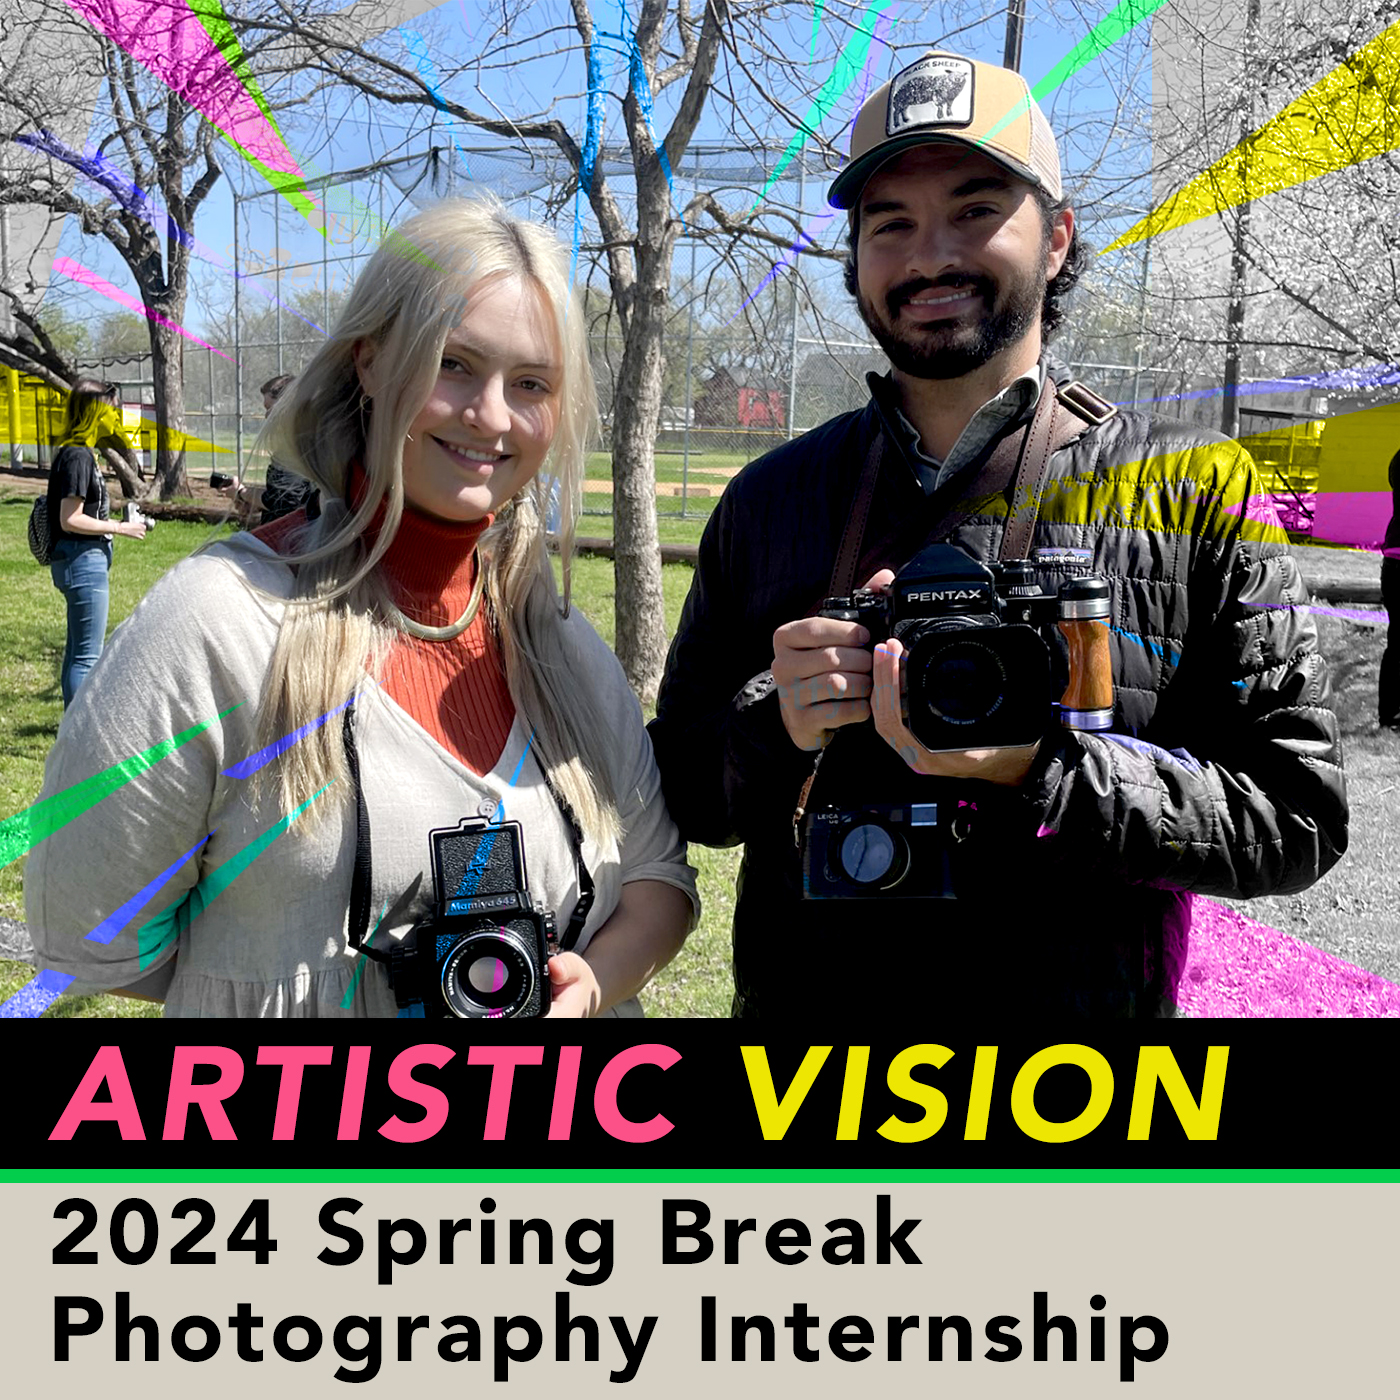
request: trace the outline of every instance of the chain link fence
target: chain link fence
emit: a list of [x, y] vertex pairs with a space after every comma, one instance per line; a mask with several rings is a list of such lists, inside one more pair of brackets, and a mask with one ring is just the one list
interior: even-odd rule
[[[288, 212], [280, 195], [265, 190], [235, 199], [232, 254], [236, 293], [227, 335], [205, 328], [229, 354], [183, 346], [188, 472], [193, 479], [246, 462], [248, 479], [257, 481], [264, 468], [250, 450], [264, 417], [259, 387], [276, 374], [298, 374], [322, 343], [355, 279], [387, 230], [418, 207], [487, 186], [527, 216], [551, 222], [579, 253], [577, 284], [590, 328], [589, 344], [604, 424], [603, 440], [589, 458], [584, 512], [601, 520], [612, 512], [610, 434], [623, 346], [611, 304], [604, 257], [573, 224], [571, 205], [560, 197], [571, 176], [560, 160], [503, 147], [433, 148], [424, 154], [322, 177], [307, 188], [324, 213], [326, 234]], [[859, 409], [868, 401], [867, 373], [884, 373], [889, 364], [862, 327], [834, 260], [796, 259], [771, 246], [754, 253], [683, 233], [674, 260], [662, 403], [655, 448], [657, 505], [661, 517], [704, 518], [734, 474], [757, 456], [841, 413]], [[1073, 340], [1074, 372], [1113, 402], [1146, 400], [1172, 389], [1120, 336], [1114, 345]], [[763, 181], [778, 153], [697, 146], [674, 173], [677, 209], [691, 192]], [[154, 455], [154, 408], [148, 355], [81, 365], [81, 370], [119, 383], [133, 442], [148, 466]], [[812, 157], [810, 168], [799, 157], [783, 177], [785, 201], [805, 212], [807, 175], [824, 184], [827, 171]], [[46, 418], [55, 421], [61, 398], [36, 381], [25, 381], [38, 425], [40, 463], [47, 462]], [[627, 174], [627, 155], [605, 149], [599, 163], [609, 174]], [[827, 214], [804, 212], [809, 232], [830, 243]], [[1186, 417], [1198, 406], [1186, 401], [1153, 406]]]

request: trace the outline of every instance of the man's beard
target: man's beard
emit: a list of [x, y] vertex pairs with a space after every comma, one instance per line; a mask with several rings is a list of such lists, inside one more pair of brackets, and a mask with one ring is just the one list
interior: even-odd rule
[[[1005, 282], [998, 305], [998, 285], [989, 277], [963, 273], [945, 275], [936, 280], [914, 279], [891, 290], [885, 298], [885, 315], [875, 316], [872, 304], [858, 290], [857, 299], [861, 317], [895, 368], [914, 378], [940, 380], [959, 378], [985, 365], [996, 355], [1022, 339], [1036, 322], [1043, 306], [1046, 284], [1047, 253], [1044, 249], [1036, 265], [1024, 276]], [[965, 312], [955, 320], [917, 323], [899, 318], [903, 304], [929, 291], [941, 291], [967, 287], [978, 293], [988, 310], [971, 322]]]

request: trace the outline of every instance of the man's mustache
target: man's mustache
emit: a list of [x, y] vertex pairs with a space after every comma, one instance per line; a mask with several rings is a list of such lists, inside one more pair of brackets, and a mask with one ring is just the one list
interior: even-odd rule
[[994, 303], [996, 286], [989, 277], [972, 274], [946, 274], [936, 280], [922, 279], [913, 279], [894, 288], [887, 294], [887, 308], [891, 317], [895, 316], [903, 305], [926, 292], [968, 288], [977, 292], [990, 307]]

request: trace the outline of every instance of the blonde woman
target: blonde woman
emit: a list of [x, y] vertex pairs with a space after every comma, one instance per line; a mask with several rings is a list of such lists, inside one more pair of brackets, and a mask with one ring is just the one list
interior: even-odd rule
[[103, 649], [108, 612], [108, 580], [114, 536], [143, 539], [147, 529], [142, 521], [124, 522], [110, 518], [108, 492], [93, 449], [100, 440], [114, 436], [119, 430], [117, 385], [79, 377], [68, 394], [63, 425], [48, 484], [48, 518], [54, 543], [49, 564], [54, 585], [64, 595], [67, 606], [66, 645], [59, 675], [65, 710]]
[[[611, 653], [578, 614], [559, 600], [546, 552], [541, 510], [555, 478], [567, 503], [562, 554], [568, 561], [587, 442], [597, 419], [581, 313], [570, 301], [567, 253], [548, 230], [514, 219], [493, 203], [453, 201], [414, 217], [387, 239], [358, 280], [336, 331], [273, 409], [262, 445], [321, 491], [322, 516], [309, 524], [302, 512], [207, 548], [169, 572], [121, 628], [60, 733], [43, 790], [52, 794], [173, 736], [176, 747], [33, 852], [26, 877], [29, 923], [45, 963], [81, 982], [164, 999], [167, 1015], [244, 1016], [641, 1015], [635, 993], [676, 952], [697, 914], [694, 876], [665, 808], [639, 710]], [[538, 978], [538, 1005], [518, 998], [521, 957], [494, 949], [453, 962], [467, 912], [500, 905], [524, 871], [517, 902], [552, 915], [562, 947]], [[526, 944], [543, 926], [523, 913]]]

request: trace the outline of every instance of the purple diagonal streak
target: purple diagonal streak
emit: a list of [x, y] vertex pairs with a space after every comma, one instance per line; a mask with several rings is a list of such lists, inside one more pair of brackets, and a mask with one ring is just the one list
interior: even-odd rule
[[[1294, 392], [1304, 389], [1330, 389], [1355, 390], [1400, 385], [1400, 365], [1386, 365], [1372, 368], [1331, 371], [1318, 374], [1237, 386], [1233, 393], [1238, 397], [1254, 394], [1272, 394]], [[1142, 402], [1159, 403], [1198, 400], [1226, 394], [1224, 386], [1153, 398]]]
[[230, 776], [240, 780], [248, 777], [279, 757], [297, 743], [320, 727], [329, 719], [346, 708], [353, 700], [353, 696], [340, 706], [326, 713], [223, 771], [223, 776]]
[[[0, 1018], [39, 1018], [75, 980], [73, 976], [50, 969], [43, 969], [17, 992], [0, 1005]], [[121, 930], [190, 857], [210, 840], [211, 832], [184, 853], [133, 897], [127, 901], [86, 935], [86, 940], [109, 944]]]
[[[163, 225], [169, 235], [224, 271], [232, 272], [220, 258], [178, 225], [168, 212], [158, 211], [149, 195], [143, 192], [98, 149], [89, 155], [80, 154], [46, 128], [41, 128], [38, 134], [26, 134], [13, 138], [19, 143], [40, 151], [74, 169], [85, 179], [111, 196], [127, 213], [144, 217], [157, 229]], [[273, 303], [321, 334], [325, 334], [324, 329], [282, 301], [255, 281], [260, 292]], [[246, 280], [255, 274], [233, 272], [237, 279]]]
[[3, 1003], [0, 1003], [0, 1018], [38, 1018], [64, 992], [74, 979], [68, 975], [44, 969]]
[[176, 872], [188, 859], [204, 846], [213, 834], [212, 831], [184, 853], [140, 891], [116, 910], [86, 936], [86, 940], [109, 944], [125, 925]]
[[1386, 611], [1341, 609], [1313, 604], [1302, 605], [1289, 603], [1279, 604], [1262, 603], [1254, 602], [1246, 606], [1257, 608], [1282, 609], [1295, 609], [1312, 613], [1337, 617], [1353, 621], [1375, 625], [1387, 625], [1390, 616]]

